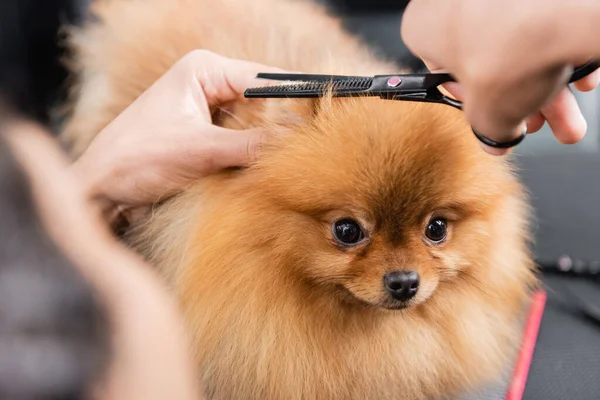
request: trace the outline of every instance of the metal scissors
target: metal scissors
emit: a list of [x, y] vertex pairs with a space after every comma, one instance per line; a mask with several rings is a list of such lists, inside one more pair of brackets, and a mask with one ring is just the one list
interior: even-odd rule
[[[444, 95], [438, 88], [443, 83], [456, 81], [452, 75], [445, 73], [404, 74], [392, 75], [358, 76], [307, 74], [266, 73], [258, 73], [257, 78], [279, 81], [288, 81], [296, 83], [246, 89], [244, 96], [248, 98], [318, 98], [330, 93], [335, 97], [348, 97], [375, 96], [388, 100], [412, 101], [445, 104], [462, 110], [462, 102]], [[483, 143], [496, 148], [511, 148], [522, 142], [526, 136], [526, 130], [517, 138], [508, 142], [496, 142], [484, 136], [472, 128], [474, 135]], [[569, 84], [579, 80], [593, 72], [600, 67], [600, 63], [594, 61], [575, 68], [568, 82]]]

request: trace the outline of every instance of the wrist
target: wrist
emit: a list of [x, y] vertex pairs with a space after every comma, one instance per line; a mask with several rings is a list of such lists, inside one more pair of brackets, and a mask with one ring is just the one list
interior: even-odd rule
[[89, 163], [85, 153], [69, 167], [83, 191], [82, 192], [86, 200], [93, 205], [109, 224], [113, 229], [120, 217], [120, 212], [118, 204], [110, 197], [109, 193], [106, 189], [108, 180], [109, 180], [105, 173], [106, 169], [95, 164], [95, 168]]

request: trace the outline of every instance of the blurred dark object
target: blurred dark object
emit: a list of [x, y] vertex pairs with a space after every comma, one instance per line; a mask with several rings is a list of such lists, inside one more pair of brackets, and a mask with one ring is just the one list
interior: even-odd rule
[[92, 383], [97, 381], [104, 370], [109, 356], [108, 319], [91, 286], [54, 244], [41, 226], [27, 179], [2, 137], [2, 128], [13, 112], [48, 126], [50, 119], [50, 109], [61, 98], [61, 87], [67, 72], [59, 65], [63, 52], [59, 46], [59, 30], [62, 23], [74, 23], [82, 14], [83, 2], [60, 0], [1, 0], [0, 5], [0, 105], [7, 108], [0, 111], [0, 398], [20, 400], [46, 399], [51, 400], [84, 398]]
[[[333, 13], [342, 17], [346, 29], [352, 33], [360, 37], [376, 51], [402, 66], [414, 72], [427, 72], [426, 68], [422, 61], [413, 55], [404, 44], [400, 35], [400, 29], [403, 12], [408, 1], [391, 1], [383, 0], [374, 1], [344, 0], [315, 0], [326, 5]], [[390, 74], [397, 71], [389, 71]]]
[[62, 85], [68, 74], [59, 61], [65, 52], [60, 46], [60, 26], [65, 23], [74, 24], [80, 21], [89, 0], [1, 0], [0, 5], [0, 93], [4, 99], [30, 118], [45, 124], [50, 122], [50, 108], [63, 98]]
[[0, 355], [0, 399], [46, 399], [50, 400], [84, 398], [85, 392], [103, 371], [108, 353], [108, 322], [91, 286], [86, 282], [76, 268], [63, 256], [40, 226], [32, 196], [29, 190], [27, 180], [8, 150], [0, 131]]
[[409, 0], [396, 1], [392, 0], [330, 0], [329, 3], [334, 6], [352, 13], [374, 12], [391, 11], [401, 11], [405, 8], [409, 1]]

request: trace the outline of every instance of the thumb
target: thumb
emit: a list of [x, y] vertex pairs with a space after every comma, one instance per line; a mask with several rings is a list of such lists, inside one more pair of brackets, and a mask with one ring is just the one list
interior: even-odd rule
[[240, 167], [247, 166], [257, 158], [264, 142], [268, 140], [271, 135], [263, 129], [259, 128], [255, 128], [244, 130], [234, 130], [213, 126], [213, 131], [214, 137], [213, 139], [214, 147], [212, 164], [214, 169], [219, 170], [232, 167]]
[[[442, 94], [455, 100], [462, 101], [464, 97], [463, 90], [459, 82], [454, 81], [450, 81], [443, 84], [438, 87], [438, 89]], [[432, 73], [451, 73], [451, 71], [445, 68], [441, 68], [436, 64], [426, 59], [422, 59], [422, 61], [428, 70]]]

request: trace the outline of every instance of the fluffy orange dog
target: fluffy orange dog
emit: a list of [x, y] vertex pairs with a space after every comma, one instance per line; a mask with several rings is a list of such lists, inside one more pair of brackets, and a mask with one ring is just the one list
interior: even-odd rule
[[[195, 354], [209, 399], [416, 399], [454, 395], [498, 376], [519, 339], [519, 319], [534, 280], [527, 239], [527, 201], [507, 159], [489, 156], [481, 150], [461, 112], [447, 106], [367, 99], [325, 99], [319, 100], [241, 101], [231, 106], [236, 116], [219, 122], [228, 127], [260, 125], [279, 133], [252, 168], [210, 177], [159, 207], [152, 219], [137, 229], [136, 246], [159, 268], [178, 296], [195, 342]], [[375, 56], [341, 28], [339, 23], [313, 4], [288, 0], [103, 0], [93, 6], [100, 19], [73, 37], [81, 80], [67, 134], [76, 155], [85, 148], [93, 136], [182, 56], [198, 48], [298, 71], [321, 73], [374, 75], [397, 72], [400, 68]]]

